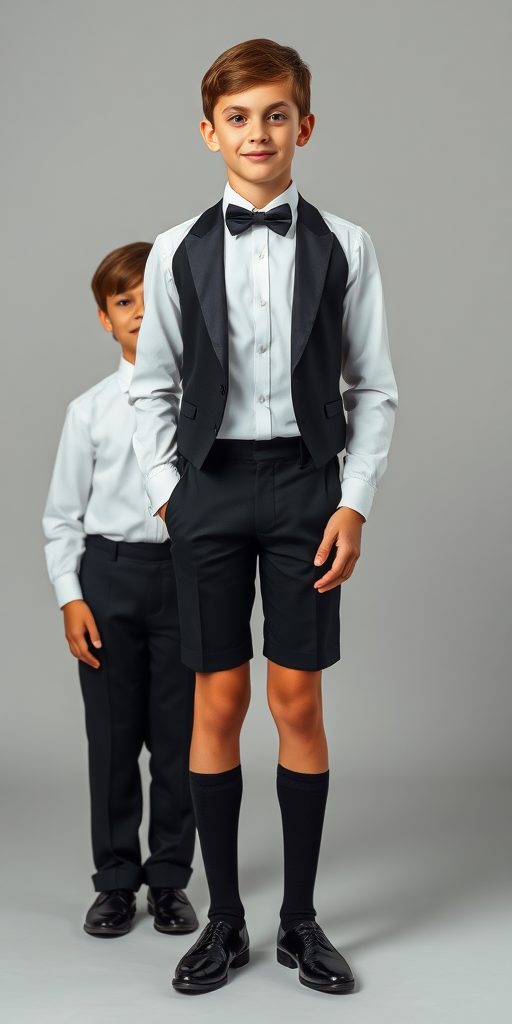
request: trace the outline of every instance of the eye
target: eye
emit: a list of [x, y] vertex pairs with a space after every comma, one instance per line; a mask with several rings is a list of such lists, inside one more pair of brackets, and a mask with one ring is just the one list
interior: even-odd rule
[[244, 122], [245, 118], [240, 114], [236, 114], [229, 118], [229, 121], [235, 124], [240, 124]]
[[116, 304], [123, 307], [129, 305], [130, 300], [121, 300]]
[[276, 122], [282, 121], [286, 120], [286, 119], [285, 115], [281, 112], [275, 112], [270, 115], [270, 120]]

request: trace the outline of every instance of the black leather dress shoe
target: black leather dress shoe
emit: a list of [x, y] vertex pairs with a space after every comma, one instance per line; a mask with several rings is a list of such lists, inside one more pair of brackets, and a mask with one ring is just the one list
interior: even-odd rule
[[84, 930], [90, 935], [98, 937], [116, 937], [127, 934], [136, 911], [136, 900], [135, 895], [132, 891], [125, 889], [115, 889], [100, 893], [88, 911], [84, 925]]
[[282, 965], [291, 968], [299, 968], [299, 981], [305, 986], [318, 991], [338, 994], [353, 991], [355, 984], [354, 977], [349, 966], [342, 956], [329, 941], [320, 927], [315, 921], [304, 921], [295, 928], [285, 932], [280, 926], [277, 941], [277, 960]]
[[154, 917], [154, 926], [157, 931], [168, 934], [177, 933], [187, 933], [196, 930], [199, 924], [194, 910], [185, 893], [180, 889], [160, 887], [150, 887], [148, 891], [148, 913]]
[[180, 992], [192, 994], [215, 991], [227, 983], [229, 968], [239, 968], [248, 963], [250, 957], [249, 950], [249, 938], [246, 926], [240, 931], [223, 921], [209, 923], [196, 942], [178, 964], [172, 984]]

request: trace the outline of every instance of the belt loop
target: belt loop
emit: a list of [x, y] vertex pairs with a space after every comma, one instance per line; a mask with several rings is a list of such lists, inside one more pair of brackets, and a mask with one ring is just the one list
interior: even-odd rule
[[307, 460], [308, 451], [303, 440], [302, 436], [299, 436], [299, 468], [303, 469], [306, 464]]
[[116, 561], [118, 557], [118, 552], [119, 544], [118, 542], [114, 542], [114, 547], [112, 553], [112, 561]]

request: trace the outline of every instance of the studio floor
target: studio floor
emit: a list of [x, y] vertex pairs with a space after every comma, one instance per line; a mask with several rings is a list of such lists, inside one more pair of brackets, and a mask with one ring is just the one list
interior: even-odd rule
[[[82, 781], [7, 790], [4, 794], [4, 817], [11, 825], [4, 831], [1, 904], [0, 1010], [5, 1024], [115, 1024], [237, 1021], [262, 1024], [342, 1020], [348, 1024], [482, 1024], [508, 1024], [512, 1018], [512, 915], [510, 794], [504, 783], [457, 781], [360, 781], [345, 785], [341, 800], [332, 789], [317, 894], [318, 917], [333, 942], [345, 953], [358, 980], [355, 993], [340, 997], [315, 994], [299, 985], [297, 973], [276, 964], [274, 943], [281, 887], [279, 818], [270, 775], [246, 781], [241, 829], [241, 883], [252, 944], [250, 965], [230, 975], [229, 986], [214, 994], [191, 998], [176, 994], [170, 985], [175, 963], [190, 945], [190, 937], [166, 937], [155, 932], [145, 909], [145, 890], [140, 891], [135, 925], [128, 936], [110, 941], [93, 940], [82, 931], [83, 914], [92, 900], [87, 830], [87, 795]], [[207, 893], [199, 852], [189, 892], [202, 923], [206, 922]]]

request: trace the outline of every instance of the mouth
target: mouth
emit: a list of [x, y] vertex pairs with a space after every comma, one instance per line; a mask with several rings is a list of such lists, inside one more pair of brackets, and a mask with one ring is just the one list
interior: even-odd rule
[[130, 333], [134, 335], [138, 335], [138, 334], [140, 330], [140, 326], [131, 331]]
[[242, 153], [241, 155], [246, 158], [253, 162], [261, 162], [267, 160], [277, 154], [275, 152], [265, 151], [252, 151], [254, 152]]

